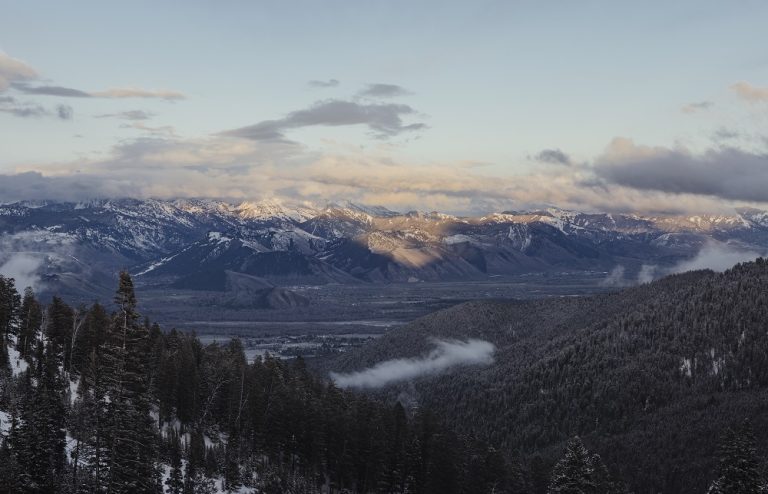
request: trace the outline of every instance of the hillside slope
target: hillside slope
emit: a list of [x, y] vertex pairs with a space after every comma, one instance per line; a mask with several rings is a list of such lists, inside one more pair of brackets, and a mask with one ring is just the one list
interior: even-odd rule
[[497, 345], [495, 364], [485, 367], [466, 367], [382, 390], [384, 396], [403, 398], [405, 392], [426, 407], [438, 410], [454, 428], [504, 446], [508, 453], [542, 452], [551, 461], [567, 438], [578, 433], [638, 492], [704, 492], [715, 460], [716, 444], [723, 430], [749, 418], [758, 432], [758, 444], [768, 444], [768, 262], [760, 259], [720, 274], [704, 271], [672, 276], [649, 284], [615, 293], [579, 298], [520, 301], [471, 302], [430, 315], [391, 332], [370, 345], [340, 357], [324, 370], [345, 371], [360, 369], [387, 359], [419, 356], [431, 347], [430, 338], [485, 339]]

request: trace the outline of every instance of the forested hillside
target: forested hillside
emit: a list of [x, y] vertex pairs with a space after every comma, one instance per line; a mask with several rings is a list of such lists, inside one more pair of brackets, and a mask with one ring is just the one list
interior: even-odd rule
[[122, 273], [113, 306], [71, 307], [58, 298], [43, 307], [30, 289], [19, 295], [11, 279], [0, 279], [0, 493], [201, 493], [218, 492], [291, 493], [612, 493], [635, 492], [759, 492], [768, 436], [768, 349], [766, 329], [768, 318], [768, 264], [761, 259], [719, 275], [708, 272], [690, 273], [614, 294], [523, 302], [469, 303], [428, 316], [336, 361], [336, 368], [352, 369], [395, 356], [419, 355], [429, 345], [428, 337], [485, 338], [497, 344], [496, 362], [488, 367], [460, 368], [436, 377], [425, 377], [375, 396], [340, 390], [323, 377], [313, 377], [302, 359], [284, 361], [267, 356], [248, 363], [238, 340], [205, 346], [193, 335], [169, 331], [140, 318], [130, 275]]
[[441, 311], [394, 330], [372, 344], [322, 365], [322, 370], [347, 371], [360, 369], [384, 360], [422, 355], [431, 345], [430, 338], [484, 339], [496, 344], [495, 364], [485, 367], [462, 367], [438, 376], [423, 377], [407, 385], [391, 386], [378, 393], [391, 399], [405, 395], [436, 411], [454, 430], [481, 438], [531, 462], [540, 456], [548, 466], [554, 462], [568, 438], [578, 434], [590, 448], [600, 453], [610, 470], [626, 481], [636, 493], [706, 492], [717, 463], [718, 442], [724, 431], [747, 419], [754, 425], [760, 455], [768, 452], [768, 262], [760, 258], [720, 274], [704, 271], [672, 276], [653, 283], [615, 293], [588, 297], [521, 301], [471, 302]]
[[196, 493], [227, 492], [288, 493], [341, 492], [405, 492], [444, 493], [525, 492], [527, 482], [519, 465], [486, 443], [453, 433], [428, 411], [387, 405], [344, 391], [309, 375], [302, 360], [282, 361], [269, 357], [248, 364], [239, 341], [203, 346], [195, 336], [172, 331], [165, 333], [156, 325], [140, 320], [130, 276], [122, 273], [113, 311], [100, 305], [72, 308], [57, 298], [44, 308], [29, 289], [20, 297], [10, 279], [0, 279], [0, 493]]

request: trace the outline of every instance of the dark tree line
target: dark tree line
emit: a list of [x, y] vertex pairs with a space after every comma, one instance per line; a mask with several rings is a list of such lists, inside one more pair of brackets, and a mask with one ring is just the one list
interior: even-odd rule
[[[477, 437], [448, 427], [429, 409], [405, 408], [397, 401], [390, 405], [366, 396], [343, 391], [311, 374], [302, 358], [286, 361], [267, 356], [248, 363], [239, 340], [204, 346], [195, 336], [173, 330], [166, 333], [160, 327], [140, 318], [131, 278], [122, 273], [112, 310], [98, 304], [74, 309], [57, 297], [44, 307], [29, 289], [20, 297], [11, 280], [0, 277], [0, 322], [3, 332], [0, 353], [0, 408], [8, 422], [0, 441], [0, 493], [207, 493], [244, 487], [265, 493], [362, 492], [381, 493], [556, 493], [623, 494], [628, 490], [611, 474], [601, 456], [589, 452], [579, 437], [569, 441], [559, 462], [550, 464], [551, 448], [521, 460], [516, 447], [493, 447]], [[711, 478], [711, 493], [763, 492], [762, 462], [748, 424], [726, 431], [718, 453], [720, 460]]]
[[459, 436], [442, 426], [437, 418], [425, 410], [406, 410], [400, 403], [390, 406], [341, 390], [310, 375], [302, 359], [283, 361], [267, 356], [248, 363], [239, 340], [205, 346], [193, 335], [172, 331], [164, 333], [159, 327], [139, 318], [131, 277], [122, 273], [112, 312], [100, 304], [74, 309], [55, 296], [45, 308], [29, 289], [19, 298], [11, 280], [2, 279], [3, 340], [0, 407], [9, 419], [8, 432], [0, 441], [0, 479], [0, 493], [197, 493], [214, 492], [214, 480], [228, 491], [243, 486], [265, 493], [317, 492], [323, 487], [331, 492], [442, 492], [446, 493], [525, 492], [527, 482], [519, 465], [485, 443]]

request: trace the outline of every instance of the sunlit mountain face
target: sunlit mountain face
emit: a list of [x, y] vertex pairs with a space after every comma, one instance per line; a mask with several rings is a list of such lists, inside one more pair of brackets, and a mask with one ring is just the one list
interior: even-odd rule
[[[700, 253], [712, 251], [714, 255], [697, 266], [717, 268], [717, 258], [750, 259], [764, 252], [768, 241], [768, 222], [764, 211], [744, 208], [729, 215], [685, 215], [655, 216], [577, 212], [550, 208], [542, 211], [502, 212], [470, 217], [412, 211], [405, 213], [348, 203], [317, 206], [307, 204], [293, 205], [276, 201], [231, 203], [209, 200], [105, 200], [82, 203], [15, 203], [0, 207], [0, 223], [5, 247], [3, 262], [11, 268], [20, 258], [29, 278], [57, 282], [82, 273], [95, 286], [120, 267], [128, 267], [139, 281], [152, 284], [181, 283], [190, 276], [203, 281], [199, 274], [228, 271], [259, 277], [277, 285], [344, 283], [388, 283], [430, 281], [478, 281], [521, 274], [567, 272], [608, 272], [620, 266], [628, 284], [674, 271], [679, 263], [696, 260]], [[206, 288], [200, 280], [194, 286]]]

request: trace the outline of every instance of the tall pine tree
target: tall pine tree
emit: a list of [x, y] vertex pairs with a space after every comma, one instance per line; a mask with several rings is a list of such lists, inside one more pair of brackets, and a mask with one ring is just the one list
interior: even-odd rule
[[147, 372], [149, 345], [148, 328], [138, 322], [139, 318], [136, 308], [136, 299], [132, 280], [127, 272], [121, 272], [115, 303], [118, 309], [114, 315], [105, 347], [103, 369], [108, 398], [107, 411], [108, 424], [106, 429], [109, 448], [109, 474], [107, 488], [107, 493], [157, 493], [160, 489], [158, 472], [156, 467], [157, 453], [157, 439], [153, 421], [150, 415], [150, 392]]
[[739, 429], [735, 430], [729, 428], [722, 439], [719, 453], [720, 459], [717, 478], [711, 485], [708, 491], [709, 494], [760, 494], [768, 492], [765, 481], [761, 479], [754, 437], [751, 427], [748, 423], [744, 423]]

